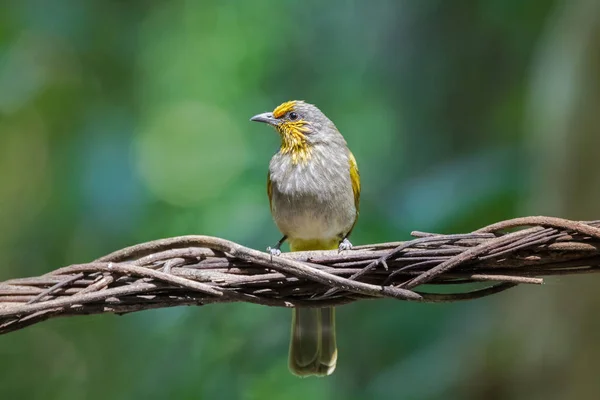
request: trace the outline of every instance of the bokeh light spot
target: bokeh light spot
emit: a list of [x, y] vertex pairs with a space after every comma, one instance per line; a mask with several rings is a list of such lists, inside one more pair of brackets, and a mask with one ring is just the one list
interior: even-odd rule
[[181, 206], [192, 206], [200, 204], [205, 200], [217, 197], [243, 171], [246, 157], [246, 146], [241, 130], [229, 114], [220, 109], [197, 102], [185, 102], [159, 109], [137, 135], [135, 149], [137, 166], [143, 181], [155, 196], [168, 203]]

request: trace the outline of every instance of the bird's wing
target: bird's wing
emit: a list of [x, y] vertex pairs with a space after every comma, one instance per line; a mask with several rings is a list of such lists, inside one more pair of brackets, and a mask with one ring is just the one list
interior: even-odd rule
[[349, 152], [350, 176], [351, 180], [354, 197], [355, 207], [356, 207], [357, 215], [358, 217], [359, 207], [360, 193], [361, 189], [360, 180], [360, 176], [356, 160], [354, 156], [350, 150]]
[[360, 176], [356, 160], [354, 156], [349, 149], [349, 169], [351, 181], [354, 197], [355, 206], [356, 210], [356, 216], [354, 221], [349, 231], [345, 236], [349, 237], [357, 221], [359, 213], [359, 208], [360, 192], [361, 188], [360, 183]]
[[272, 182], [270, 176], [270, 172], [269, 170], [267, 177], [267, 193], [271, 211], [272, 209]]

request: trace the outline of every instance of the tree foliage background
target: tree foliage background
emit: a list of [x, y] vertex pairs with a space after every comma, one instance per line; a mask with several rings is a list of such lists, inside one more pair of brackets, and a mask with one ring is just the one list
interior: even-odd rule
[[[600, 142], [600, 3], [593, 0], [515, 1], [291, 1], [257, 0], [242, 2], [196, 1], [25, 0], [0, 2], [0, 280], [39, 274], [64, 265], [88, 261], [129, 244], [168, 236], [190, 234], [218, 235], [262, 250], [280, 236], [271, 220], [265, 190], [266, 168], [279, 143], [276, 133], [247, 119], [292, 98], [316, 103], [344, 133], [359, 162], [363, 184], [361, 216], [352, 238], [355, 244], [408, 239], [411, 230], [451, 233], [470, 231], [488, 223], [531, 213], [590, 220], [600, 218], [600, 176], [597, 165]], [[336, 373], [328, 379], [296, 379], [287, 370], [290, 311], [244, 304], [158, 310], [120, 317], [100, 316], [53, 320], [0, 338], [0, 387], [4, 398], [117, 399], [143, 398], [302, 399], [461, 399], [600, 398], [599, 277], [551, 278], [544, 287], [517, 288], [488, 299], [461, 304], [433, 305], [379, 301], [348, 305], [338, 310], [339, 363]]]

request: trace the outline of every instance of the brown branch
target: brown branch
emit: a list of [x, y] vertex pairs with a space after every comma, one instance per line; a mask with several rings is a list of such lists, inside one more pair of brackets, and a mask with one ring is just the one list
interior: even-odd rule
[[[348, 252], [322, 251], [287, 253], [277, 257], [219, 238], [203, 236], [186, 236], [158, 240], [125, 248], [86, 264], [71, 265], [37, 277], [14, 279], [0, 283], [0, 333], [7, 333], [53, 317], [108, 313], [121, 314], [149, 309], [188, 305], [203, 305], [215, 303], [246, 302], [279, 307], [312, 307], [337, 306], [360, 300], [388, 297], [400, 300], [427, 302], [448, 302], [474, 299], [494, 294], [521, 284], [542, 284], [541, 276], [589, 273], [600, 271], [600, 221], [579, 222], [549, 217], [526, 217], [500, 222], [467, 234], [443, 235], [413, 231], [414, 240], [358, 246]], [[416, 290], [425, 284], [435, 287], [446, 286], [444, 293]], [[473, 284], [482, 282], [489, 286], [472, 288]]]

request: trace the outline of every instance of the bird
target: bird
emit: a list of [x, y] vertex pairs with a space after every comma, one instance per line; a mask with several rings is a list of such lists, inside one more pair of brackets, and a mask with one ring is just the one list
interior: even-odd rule
[[[275, 223], [283, 236], [274, 247], [266, 248], [272, 256], [280, 256], [282, 244], [287, 240], [291, 251], [324, 250], [348, 250], [353, 247], [348, 238], [358, 220], [360, 193], [360, 177], [356, 159], [348, 147], [347, 142], [331, 120], [316, 106], [300, 100], [291, 100], [283, 103], [271, 111], [252, 116], [251, 121], [265, 123], [275, 128], [281, 139], [281, 145], [270, 161], [267, 178], [267, 191], [271, 212]], [[292, 328], [289, 352], [289, 369], [295, 375], [302, 377], [311, 376], [328, 376], [335, 370], [337, 361], [337, 349], [335, 327], [335, 311], [333, 307], [325, 308], [294, 308], [292, 315]]]

